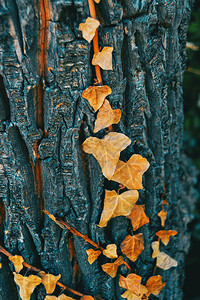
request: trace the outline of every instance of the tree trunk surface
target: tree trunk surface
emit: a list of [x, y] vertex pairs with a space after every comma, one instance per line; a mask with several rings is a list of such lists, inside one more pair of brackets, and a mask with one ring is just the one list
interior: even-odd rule
[[[50, 273], [62, 275], [61, 282], [81, 293], [100, 297], [105, 300], [124, 299], [120, 296], [124, 290], [118, 286], [118, 275], [114, 280], [103, 271], [100, 265], [110, 261], [104, 257], [90, 265], [87, 259], [86, 249], [92, 248], [84, 240], [62, 229], [43, 213], [44, 209], [68, 222], [83, 234], [87, 235], [95, 242], [104, 246], [110, 243], [120, 244], [130, 231], [130, 221], [124, 217], [118, 217], [111, 220], [106, 228], [97, 227], [102, 212], [105, 189], [114, 189], [118, 187], [117, 183], [106, 180], [97, 161], [92, 155], [84, 153], [81, 145], [86, 138], [93, 135], [95, 115], [87, 100], [82, 97], [82, 92], [92, 84], [95, 76], [91, 61], [93, 50], [92, 46], [82, 38], [82, 33], [78, 30], [79, 24], [89, 16], [88, 0], [1, 0], [0, 9], [0, 86], [0, 208], [1, 212], [0, 223], [1, 245], [13, 254], [21, 254], [25, 261]], [[111, 87], [112, 93], [108, 98], [113, 108], [122, 109], [122, 118], [119, 124], [114, 126], [114, 131], [126, 134], [133, 142], [122, 154], [120, 158], [126, 162], [134, 152], [140, 154], [150, 162], [150, 167], [143, 179], [144, 189], [140, 191], [139, 204], [145, 204], [145, 210], [150, 222], [138, 231], [143, 233], [145, 248], [135, 263], [129, 262], [132, 268], [142, 277], [144, 283], [153, 273], [155, 260], [151, 258], [151, 244], [157, 231], [161, 229], [158, 213], [161, 209], [162, 196], [165, 186], [165, 198], [169, 202], [166, 229], [175, 229], [178, 233], [165, 248], [165, 252], [178, 261], [178, 266], [167, 271], [157, 270], [167, 284], [158, 299], [179, 300], [183, 297], [182, 289], [184, 278], [184, 257], [188, 250], [190, 236], [187, 230], [187, 225], [190, 221], [196, 196], [194, 188], [196, 173], [182, 152], [183, 117], [182, 78], [186, 60], [185, 49], [186, 37], [192, 1], [188, 0], [136, 0], [103, 0], [95, 7], [101, 24], [99, 31], [99, 47], [109, 46], [113, 47], [113, 71], [102, 71], [103, 83]], [[2, 267], [0, 271], [0, 299], [15, 300], [20, 299], [13, 277], [13, 264], [1, 253]], [[46, 294], [44, 288], [40, 285], [31, 296], [31, 300], [43, 300]], [[128, 270], [126, 266], [121, 266], [118, 272], [126, 277]], [[106, 134], [104, 129], [94, 136], [101, 138]], [[149, 299], [157, 299], [154, 295]], [[61, 291], [57, 288], [57, 295]]]

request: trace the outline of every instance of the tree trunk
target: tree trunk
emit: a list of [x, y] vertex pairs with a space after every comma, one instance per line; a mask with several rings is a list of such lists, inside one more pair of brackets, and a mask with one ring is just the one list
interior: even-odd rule
[[[91, 61], [93, 50], [91, 44], [84, 40], [77, 26], [89, 16], [88, 0], [1, 0], [0, 9], [1, 68], [0, 115], [0, 173], [1, 245], [13, 254], [21, 254], [27, 263], [54, 274], [62, 274], [61, 282], [81, 293], [96, 296], [106, 300], [117, 299], [125, 299], [120, 296], [124, 290], [118, 286], [118, 276], [114, 279], [102, 271], [101, 264], [111, 261], [105, 257], [89, 265], [86, 252], [90, 247], [84, 240], [62, 229], [43, 213], [44, 209], [68, 222], [83, 234], [87, 235], [95, 242], [104, 246], [110, 243], [120, 244], [130, 231], [130, 223], [126, 217], [117, 217], [111, 220], [106, 228], [97, 227], [102, 212], [105, 189], [114, 189], [118, 187], [117, 183], [106, 180], [97, 161], [92, 155], [83, 153], [81, 145], [86, 138], [93, 135], [95, 115], [87, 100], [81, 97], [83, 90], [92, 85], [95, 76]], [[166, 271], [156, 270], [167, 284], [158, 299], [182, 299], [182, 287], [184, 279], [184, 257], [189, 247], [189, 234], [186, 227], [191, 218], [195, 196], [195, 171], [182, 152], [183, 115], [182, 78], [185, 67], [185, 42], [192, 0], [144, 0], [138, 1], [124, 0], [118, 1], [102, 0], [96, 7], [98, 18], [102, 26], [98, 30], [100, 47], [107, 46], [113, 47], [113, 71], [102, 71], [103, 83], [111, 87], [112, 93], [108, 98], [113, 108], [121, 108], [122, 118], [119, 124], [113, 126], [115, 131], [125, 133], [133, 142], [121, 155], [122, 161], [127, 161], [134, 152], [140, 154], [150, 162], [150, 167], [143, 178], [144, 189], [140, 191], [140, 204], [145, 204], [145, 210], [150, 222], [139, 230], [144, 236], [145, 248], [136, 263], [129, 263], [143, 279], [144, 284], [153, 273], [155, 262], [151, 257], [151, 243], [160, 227], [160, 221], [157, 214], [161, 209], [162, 196], [165, 186], [165, 197], [169, 203], [166, 229], [175, 229], [178, 233], [165, 248], [165, 252], [178, 261], [178, 267]], [[13, 266], [2, 253], [0, 299], [12, 300], [20, 299], [13, 278]], [[31, 300], [44, 299], [46, 294], [44, 288], [40, 285], [31, 296]], [[128, 275], [128, 270], [125, 265], [119, 268], [119, 274]], [[106, 134], [104, 129], [94, 136], [101, 138]], [[57, 295], [61, 292], [58, 286], [56, 291]]]

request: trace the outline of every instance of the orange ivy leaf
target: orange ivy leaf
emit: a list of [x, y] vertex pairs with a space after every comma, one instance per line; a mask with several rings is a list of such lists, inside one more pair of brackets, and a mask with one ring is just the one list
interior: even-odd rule
[[103, 104], [99, 110], [98, 115], [97, 113], [97, 118], [95, 122], [95, 126], [94, 131], [95, 133], [104, 128], [108, 127], [113, 124], [117, 124], [120, 121], [121, 117], [121, 111], [122, 110], [118, 109], [113, 110], [110, 105], [109, 101], [106, 98]]
[[112, 178], [112, 180], [116, 181], [124, 185], [125, 186], [129, 189], [134, 189], [138, 190], [143, 188], [142, 183], [142, 176], [145, 171], [149, 168], [149, 162], [144, 158], [140, 155], [137, 154], [133, 154], [130, 159], [125, 163], [121, 161], [118, 162], [116, 168], [115, 172]]
[[103, 69], [106, 70], [112, 70], [112, 57], [113, 47], [104, 47], [101, 51], [94, 54], [92, 61], [92, 65], [97, 65]]
[[97, 4], [100, 3], [100, 0], [95, 0], [93, 1], [97, 3]]
[[79, 28], [80, 31], [82, 31], [83, 38], [89, 42], [90, 43], [94, 37], [95, 35], [96, 29], [99, 27], [100, 23], [99, 21], [93, 18], [89, 17], [88, 17], [85, 22], [86, 23], [80, 23]]
[[133, 230], [134, 231], [135, 231], [142, 226], [148, 223], [149, 222], [149, 218], [146, 216], [145, 211], [145, 205], [135, 205], [133, 208], [132, 212], [127, 216], [131, 221], [132, 226]]
[[56, 287], [56, 285], [61, 276], [60, 274], [57, 276], [55, 276], [51, 274], [47, 274], [43, 271], [39, 273], [40, 277], [41, 275], [42, 283], [45, 287], [47, 294], [52, 294], [54, 291]]
[[75, 299], [65, 295], [66, 294], [62, 294], [58, 297], [49, 295], [46, 296], [44, 300], [75, 300]]
[[160, 216], [162, 228], [163, 227], [165, 226], [165, 221], [167, 216], [167, 212], [163, 210], [161, 210], [158, 214], [159, 218]]
[[95, 137], [90, 137], [85, 140], [83, 144], [83, 149], [86, 153], [93, 154], [94, 156], [98, 161], [102, 169], [103, 175], [110, 180], [111, 179], [116, 167], [117, 163], [119, 159], [120, 153], [123, 150], [129, 145], [130, 145], [131, 141], [128, 137], [121, 133], [111, 132], [109, 134], [104, 137], [104, 139], [99, 139]]
[[142, 277], [139, 276], [135, 274], [131, 273], [125, 278], [124, 276], [120, 275], [119, 280], [119, 284], [121, 287], [126, 289], [132, 292], [138, 296], [139, 296], [140, 290], [140, 288]]
[[134, 190], [127, 191], [122, 193], [123, 194], [118, 195], [115, 190], [110, 191], [106, 190], [105, 189], [105, 193], [104, 206], [99, 225], [97, 226], [101, 227], [105, 227], [110, 219], [119, 216], [125, 216], [129, 215], [138, 199], [139, 195], [138, 191]]
[[128, 258], [134, 262], [143, 250], [144, 248], [143, 236], [142, 233], [139, 233], [139, 234], [131, 236], [132, 235], [128, 235], [121, 244], [121, 249], [122, 253], [126, 255]]
[[163, 283], [162, 280], [162, 276], [158, 275], [157, 276], [153, 276], [149, 278], [146, 284], [146, 287], [148, 291], [147, 295], [148, 295], [152, 294], [156, 296], [159, 295], [160, 291], [165, 287], [166, 283]]
[[103, 271], [105, 272], [113, 278], [117, 277], [116, 276], [118, 267], [124, 263], [123, 258], [121, 255], [114, 263], [110, 263], [104, 264], [102, 266]]
[[143, 295], [147, 293], [148, 291], [146, 287], [141, 284], [140, 285], [140, 289], [139, 296], [135, 295], [136, 294], [128, 290], [123, 294], [121, 295], [123, 298], [127, 298], [129, 300], [141, 300]]
[[177, 231], [169, 230], [161, 230], [157, 232], [156, 231], [156, 235], [160, 238], [164, 245], [167, 245], [169, 242], [171, 236], [173, 236], [177, 235]]
[[154, 243], [153, 241], [151, 245], [153, 250], [152, 258], [156, 258], [159, 254], [160, 253], [159, 248], [159, 241], [154, 241]]
[[93, 297], [88, 295], [85, 295], [81, 297], [81, 300], [94, 300], [94, 298]]
[[116, 258], [118, 257], [117, 252], [117, 246], [114, 244], [111, 244], [107, 245], [106, 249], [103, 250], [103, 254], [108, 257], [112, 259]]
[[163, 252], [162, 253], [161, 251], [157, 257], [156, 266], [164, 270], [167, 270], [171, 268], [172, 267], [176, 267], [178, 264], [178, 262], [174, 259], [170, 257], [170, 256]]
[[31, 295], [33, 292], [36, 286], [40, 284], [42, 280], [41, 279], [41, 278], [35, 275], [31, 275], [27, 277], [21, 275], [14, 272], [14, 279], [17, 285], [19, 286], [20, 290], [20, 296], [22, 300], [30, 300]]
[[12, 261], [14, 265], [15, 269], [16, 272], [18, 273], [22, 270], [23, 266], [23, 264], [24, 260], [22, 256], [16, 255], [14, 256], [10, 256], [8, 257], [10, 261]]
[[102, 106], [104, 101], [106, 97], [112, 93], [112, 91], [110, 87], [106, 85], [104, 86], [91, 86], [85, 90], [83, 91], [82, 96], [83, 98], [87, 99], [92, 107], [94, 108], [95, 112]]
[[101, 253], [101, 252], [102, 251], [98, 250], [89, 249], [87, 250], [86, 251], [88, 255], [88, 261], [91, 265], [95, 260], [96, 262], [96, 260], [99, 256]]

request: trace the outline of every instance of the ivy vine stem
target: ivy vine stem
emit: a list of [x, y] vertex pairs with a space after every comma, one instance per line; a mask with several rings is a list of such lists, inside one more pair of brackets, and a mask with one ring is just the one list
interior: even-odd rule
[[[58, 281], [57, 284], [59, 286], [64, 290], [66, 290], [74, 294], [75, 295], [82, 297], [85, 295], [77, 291], [72, 289]], [[28, 269], [38, 273], [44, 271], [42, 270], [37, 268], [25, 262], [23, 262], [24, 267], [26, 267]], [[6, 250], [6, 249], [1, 246], [0, 247], [0, 252], [7, 256], [7, 257], [14, 256]]]
[[[94, 1], [92, 0], [88, 0], [88, 3], [90, 12], [90, 16], [95, 19], [97, 19], [96, 15], [96, 11]], [[94, 39], [93, 37], [93, 46], [94, 54], [100, 51], [99, 47], [98, 36], [98, 32], [96, 28]], [[97, 65], [95, 65], [95, 71], [97, 79], [97, 84], [99, 85], [103, 85], [102, 81], [101, 70], [99, 66]]]

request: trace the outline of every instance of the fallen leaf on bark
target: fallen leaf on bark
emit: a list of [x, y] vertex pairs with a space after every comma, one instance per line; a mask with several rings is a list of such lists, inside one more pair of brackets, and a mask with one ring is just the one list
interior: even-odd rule
[[148, 295], [152, 294], [156, 296], [159, 295], [160, 291], [165, 287], [166, 283], [163, 283], [162, 280], [162, 276], [158, 275], [157, 276], [153, 276], [149, 278], [146, 284], [146, 287], [148, 291], [147, 295]]
[[113, 47], [104, 47], [101, 51], [94, 54], [92, 61], [92, 65], [97, 65], [103, 69], [106, 70], [112, 70], [112, 57]]
[[113, 124], [116, 124], [120, 121], [121, 117], [121, 111], [122, 110], [118, 109], [113, 110], [110, 105], [109, 101], [106, 98], [103, 104], [99, 110], [98, 115], [97, 113], [97, 118], [95, 122], [95, 126], [94, 131], [95, 133], [104, 128], [108, 127]]
[[15, 269], [15, 270], [18, 274], [22, 269], [23, 267], [23, 264], [24, 260], [22, 256], [16, 255], [14, 256], [9, 256], [9, 260], [13, 262]]
[[134, 231], [135, 231], [142, 226], [148, 223], [149, 222], [149, 218], [146, 216], [145, 211], [145, 205], [135, 205], [133, 208], [133, 209], [129, 215], [127, 216], [131, 221], [132, 226], [133, 230]]
[[104, 101], [106, 97], [112, 93], [112, 91], [110, 87], [106, 85], [102, 86], [91, 86], [85, 90], [83, 91], [82, 96], [83, 98], [87, 99], [92, 107], [94, 108], [95, 112], [102, 106]]
[[132, 292], [138, 296], [139, 296], [140, 292], [140, 288], [142, 277], [139, 276], [135, 274], [132, 273], [125, 277], [121, 275], [120, 274], [119, 280], [119, 284], [121, 287], [126, 289]]
[[113, 181], [117, 181], [125, 186], [129, 189], [134, 189], [138, 190], [143, 188], [142, 181], [142, 176], [145, 171], [149, 168], [149, 162], [144, 158], [140, 155], [136, 154], [133, 154], [130, 159], [125, 163], [121, 161], [118, 161], [115, 171], [115, 172], [112, 178]]
[[158, 214], [159, 218], [160, 216], [161, 222], [161, 226], [164, 227], [165, 225], [165, 221], [167, 217], [167, 212], [163, 210], [161, 210]]
[[94, 300], [94, 298], [93, 297], [88, 295], [85, 295], [81, 297], [81, 300]]
[[163, 252], [160, 252], [158, 256], [157, 255], [157, 259], [156, 263], [157, 267], [162, 268], [160, 269], [166, 270], [170, 269], [172, 267], [176, 267], [178, 264], [178, 262], [174, 259], [170, 257], [170, 256]]
[[99, 163], [102, 169], [102, 172], [105, 177], [110, 180], [115, 171], [116, 166], [119, 159], [120, 153], [123, 150], [129, 145], [130, 145], [131, 141], [128, 137], [121, 133], [111, 132], [109, 134], [104, 137], [104, 139], [99, 139], [95, 137], [90, 137], [85, 140], [83, 144], [83, 149], [86, 153], [93, 154]]
[[20, 290], [20, 296], [22, 300], [30, 300], [31, 295], [33, 292], [36, 286], [40, 284], [42, 280], [41, 279], [41, 278], [35, 275], [31, 275], [27, 277], [21, 275], [14, 272], [14, 279], [17, 285], [19, 286]]
[[47, 274], [43, 271], [38, 274], [41, 276], [42, 282], [45, 287], [47, 294], [52, 294], [54, 291], [56, 287], [56, 285], [61, 276], [60, 274], [57, 276], [55, 276], [51, 274]]
[[139, 234], [131, 236], [132, 235], [128, 235], [121, 244], [121, 249], [122, 253], [126, 255], [128, 258], [134, 262], [143, 250], [144, 248], [144, 244], [143, 240], [142, 233], [139, 233]]
[[171, 236], [173, 236], [177, 235], [177, 231], [169, 230], [161, 230], [157, 232], [156, 231], [156, 235], [160, 238], [164, 245], [168, 245], [169, 241]]
[[86, 23], [80, 23], [79, 27], [80, 28], [78, 29], [82, 31], [83, 38], [89, 42], [90, 43], [94, 37], [95, 33], [97, 28], [99, 27], [100, 23], [99, 21], [93, 18], [89, 17], [88, 17], [85, 22]]
[[102, 251], [98, 250], [89, 249], [87, 250], [86, 251], [88, 255], [88, 261], [91, 265], [95, 260], [96, 262], [96, 260], [99, 256], [101, 253], [101, 252]]
[[154, 241], [154, 243], [153, 241], [151, 245], [153, 250], [152, 258], [156, 258], [159, 254], [160, 253], [159, 246], [159, 242], [158, 241]]
[[110, 219], [119, 216], [125, 216], [129, 215], [133, 208], [139, 197], [139, 195], [138, 191], [134, 190], [127, 191], [122, 193], [123, 194], [118, 195], [115, 190], [111, 191], [105, 190], [105, 193], [104, 206], [99, 225], [97, 226], [101, 227], [105, 227]]
[[113, 278], [117, 277], [116, 276], [118, 267], [124, 263], [123, 258], [121, 255], [114, 263], [110, 263], [104, 264], [102, 266], [103, 271], [105, 272]]
[[107, 245], [107, 246], [105, 250], [103, 250], [103, 254], [108, 257], [112, 259], [116, 258], [118, 257], [117, 252], [117, 246], [114, 244], [111, 244]]

